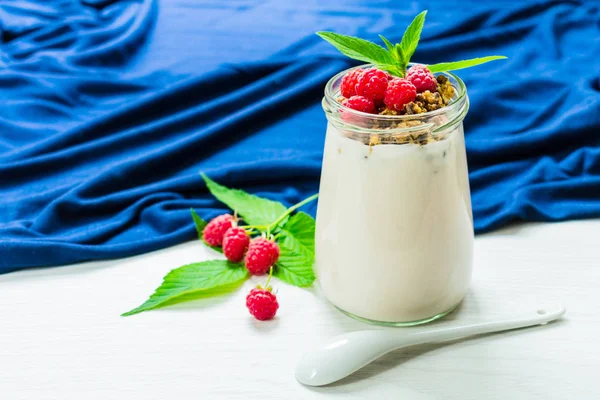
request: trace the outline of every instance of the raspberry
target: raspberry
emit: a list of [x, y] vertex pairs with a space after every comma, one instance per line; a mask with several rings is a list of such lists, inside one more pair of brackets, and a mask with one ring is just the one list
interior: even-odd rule
[[223, 248], [223, 253], [229, 261], [238, 262], [242, 260], [247, 249], [250, 241], [249, 237], [244, 229], [239, 227], [231, 227], [226, 232], [223, 238], [222, 244]]
[[245, 258], [245, 265], [249, 272], [254, 275], [261, 275], [269, 271], [270, 267], [273, 266], [279, 257], [279, 246], [274, 242], [262, 237], [258, 237], [251, 240]]
[[203, 237], [206, 242], [211, 246], [221, 246], [223, 242], [223, 237], [225, 233], [228, 229], [232, 227], [234, 220], [233, 216], [229, 214], [224, 214], [215, 218], [208, 223], [203, 230]]
[[427, 90], [435, 94], [437, 87], [437, 81], [435, 76], [427, 67], [423, 65], [418, 64], [413, 66], [407, 71], [406, 77], [416, 88], [418, 94]]
[[275, 315], [279, 307], [276, 296], [268, 289], [254, 288], [249, 293], [246, 298], [246, 305], [251, 315], [252, 315], [257, 319], [262, 321], [272, 319]]
[[362, 96], [353, 96], [343, 101], [342, 105], [358, 111], [361, 111], [367, 113], [375, 113], [376, 109], [373, 101]]
[[346, 98], [349, 98], [356, 95], [356, 89], [355, 89], [358, 79], [363, 72], [363, 69], [355, 69], [345, 74], [341, 82], [340, 87], [341, 95]]
[[374, 68], [367, 68], [358, 78], [356, 88], [356, 95], [363, 96], [375, 102], [379, 102], [383, 100], [385, 96], [387, 85], [388, 87], [388, 80], [389, 74], [381, 70]]
[[384, 100], [386, 107], [399, 111], [407, 104], [415, 100], [416, 94], [416, 87], [406, 79], [396, 78], [391, 80], [390, 79]]

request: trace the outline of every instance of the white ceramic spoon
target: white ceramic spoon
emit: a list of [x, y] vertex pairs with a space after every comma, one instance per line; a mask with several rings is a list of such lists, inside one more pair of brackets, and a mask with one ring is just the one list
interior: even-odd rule
[[518, 318], [454, 327], [443, 327], [427, 330], [364, 330], [340, 335], [331, 339], [328, 344], [321, 348], [305, 354], [297, 366], [295, 376], [300, 383], [311, 386], [321, 386], [335, 382], [351, 374], [385, 354], [393, 350], [405, 347], [432, 342], [448, 341], [474, 335], [503, 331], [545, 324], [558, 318], [566, 312], [565, 308], [557, 308], [552, 310], [544, 309], [531, 312]]

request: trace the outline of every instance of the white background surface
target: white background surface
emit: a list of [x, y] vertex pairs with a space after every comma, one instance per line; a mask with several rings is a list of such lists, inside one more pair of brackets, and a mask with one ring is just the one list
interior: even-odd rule
[[296, 362], [305, 350], [333, 335], [348, 331], [373, 328], [342, 315], [324, 300], [317, 289], [304, 290], [275, 282], [281, 307], [275, 320], [264, 323], [252, 320], [243, 303], [252, 282], [247, 282], [236, 294], [210, 299], [203, 299], [125, 318], [118, 315], [144, 301], [171, 268], [215, 256], [198, 241], [134, 258], [56, 268], [31, 270], [0, 276], [0, 398], [9, 400], [76, 399], [285, 399], [341, 398], [346, 399], [578, 399], [600, 399], [600, 219], [556, 224], [535, 224], [514, 226], [476, 238], [474, 282], [460, 310], [440, 322], [424, 326], [459, 324], [490, 319], [539, 308], [546, 304], [561, 303], [568, 309], [564, 320], [545, 326], [444, 344], [418, 346], [407, 350], [393, 352], [341, 382], [324, 388], [306, 388], [296, 382], [293, 373]]

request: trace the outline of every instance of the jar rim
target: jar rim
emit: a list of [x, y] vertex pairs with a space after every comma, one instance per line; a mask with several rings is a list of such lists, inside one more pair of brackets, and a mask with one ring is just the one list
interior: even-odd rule
[[[334, 110], [342, 111], [357, 118], [388, 123], [395, 122], [418, 121], [428, 120], [435, 116], [446, 115], [449, 117], [449, 121], [442, 126], [435, 126], [435, 124], [427, 123], [419, 126], [419, 129], [427, 128], [436, 130], [445, 129], [450, 125], [454, 125], [458, 120], [462, 121], [468, 110], [468, 99], [466, 86], [462, 80], [455, 74], [448, 72], [440, 72], [450, 78], [457, 93], [456, 95], [447, 106], [431, 111], [425, 113], [406, 115], [390, 115], [372, 114], [352, 109], [343, 105], [338, 101], [336, 95], [340, 91], [333, 87], [336, 83], [341, 82], [342, 77], [348, 72], [356, 69], [374, 67], [374, 64], [364, 64], [344, 70], [330, 78], [325, 87], [325, 91], [323, 101], [323, 107], [328, 117], [328, 119]], [[411, 131], [418, 127], [406, 127], [404, 128], [395, 128], [394, 131]], [[361, 130], [377, 132], [377, 129], [359, 128]], [[408, 65], [416, 65], [412, 63]]]

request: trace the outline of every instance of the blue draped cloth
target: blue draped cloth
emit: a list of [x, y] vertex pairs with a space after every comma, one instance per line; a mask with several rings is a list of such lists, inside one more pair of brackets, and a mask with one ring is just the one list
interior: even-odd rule
[[207, 219], [223, 211], [223, 206], [210, 197], [198, 173], [203, 171], [219, 182], [292, 204], [317, 191], [326, 121], [320, 105], [324, 85], [330, 76], [354, 64], [313, 33], [318, 30], [330, 30], [376, 40], [378, 32], [398, 42], [406, 26], [420, 10], [429, 9], [422, 40], [413, 60], [426, 64], [500, 53], [510, 58], [459, 72], [467, 85], [472, 105], [465, 126], [476, 232], [489, 231], [513, 220], [549, 221], [600, 216], [600, 9], [597, 1], [465, 1], [451, 5], [447, 2], [238, 0], [234, 1], [182, 0], [0, 0], [0, 272], [98, 259], [122, 257], [158, 249], [194, 238], [195, 232], [189, 213], [191, 206]]

